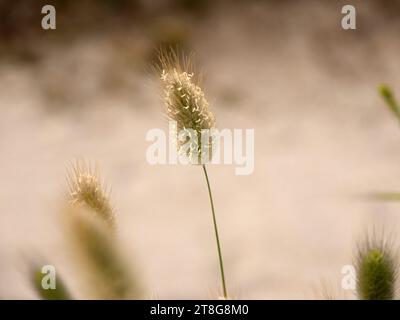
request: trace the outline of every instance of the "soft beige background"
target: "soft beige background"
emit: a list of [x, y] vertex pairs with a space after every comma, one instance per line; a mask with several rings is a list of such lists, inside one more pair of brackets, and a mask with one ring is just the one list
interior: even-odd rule
[[[205, 90], [215, 112], [219, 128], [255, 128], [255, 172], [249, 176], [234, 176], [234, 166], [213, 166], [209, 168], [223, 247], [229, 290], [234, 297], [254, 299], [313, 298], [322, 280], [333, 287], [340, 286], [342, 265], [351, 263], [353, 246], [365, 229], [376, 226], [396, 231], [400, 228], [400, 204], [365, 201], [360, 195], [373, 191], [400, 191], [400, 128], [377, 94], [376, 87], [383, 82], [390, 83], [400, 99], [400, 36], [399, 10], [379, 10], [378, 1], [353, 1], [358, 11], [358, 31], [345, 31], [340, 28], [341, 1], [299, 1], [271, 2], [251, 1], [234, 5], [217, 5], [207, 14], [196, 19], [184, 16], [177, 20], [188, 37], [189, 47], [196, 52], [198, 62], [205, 71]], [[167, 128], [160, 101], [159, 89], [146, 69], [146, 64], [136, 59], [149, 44], [145, 30], [151, 27], [145, 24], [139, 30], [136, 25], [78, 36], [57, 42], [59, 28], [48, 38], [38, 38], [33, 42], [41, 57], [36, 63], [23, 63], [5, 56], [0, 63], [0, 298], [35, 298], [26, 277], [26, 258], [40, 253], [61, 270], [74, 288], [78, 288], [72, 252], [67, 251], [58, 217], [65, 183], [65, 170], [71, 160], [81, 156], [98, 163], [107, 182], [112, 186], [122, 244], [151, 298], [216, 298], [219, 290], [219, 273], [206, 186], [201, 168], [184, 166], [152, 166], [147, 163], [145, 133], [152, 128]], [[352, 295], [340, 292], [339, 297]]]

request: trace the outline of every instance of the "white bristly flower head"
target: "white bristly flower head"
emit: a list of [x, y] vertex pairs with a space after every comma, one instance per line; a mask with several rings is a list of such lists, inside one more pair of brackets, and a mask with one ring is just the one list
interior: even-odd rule
[[[161, 80], [164, 93], [164, 100], [167, 117], [171, 120], [176, 121], [178, 137], [177, 144], [178, 151], [185, 154], [192, 163], [201, 164], [211, 159], [214, 138], [213, 129], [215, 129], [215, 119], [213, 114], [210, 110], [209, 105], [194, 73], [191, 69], [191, 64], [189, 59], [184, 59], [183, 67], [176, 52], [169, 55], [161, 55]], [[190, 141], [189, 145], [182, 152], [183, 146]]]

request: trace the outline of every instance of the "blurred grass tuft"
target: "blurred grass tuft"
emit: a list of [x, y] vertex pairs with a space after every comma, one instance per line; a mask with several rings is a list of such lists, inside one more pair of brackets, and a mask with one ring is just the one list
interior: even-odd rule
[[383, 234], [378, 236], [374, 233], [371, 235], [368, 234], [362, 242], [358, 245], [356, 258], [357, 290], [357, 295], [360, 300], [390, 300], [395, 299], [396, 288], [396, 282], [398, 273], [397, 256], [393, 250], [393, 246], [389, 238]]

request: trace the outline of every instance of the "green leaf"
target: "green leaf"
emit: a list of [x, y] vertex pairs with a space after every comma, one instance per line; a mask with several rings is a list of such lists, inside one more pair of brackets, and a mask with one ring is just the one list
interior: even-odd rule
[[46, 274], [41, 272], [39, 268], [36, 267], [31, 269], [32, 275], [31, 274], [32, 283], [37, 293], [41, 299], [48, 300], [73, 300], [62, 278], [58, 273], [56, 276], [56, 285], [55, 289], [50, 289], [52, 288], [47, 289], [43, 288], [42, 281]]
[[400, 192], [379, 192], [375, 193], [371, 193], [367, 195], [367, 198], [374, 201], [394, 202], [400, 201]]
[[390, 87], [384, 84], [379, 87], [379, 92], [380, 94], [383, 98], [389, 108], [397, 118], [400, 122], [400, 107], [394, 96]]

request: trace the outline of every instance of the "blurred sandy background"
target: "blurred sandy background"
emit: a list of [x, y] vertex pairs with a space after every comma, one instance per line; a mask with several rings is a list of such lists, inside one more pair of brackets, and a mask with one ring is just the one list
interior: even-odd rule
[[342, 266], [350, 263], [355, 242], [365, 229], [374, 225], [400, 231], [400, 204], [365, 201], [358, 195], [374, 191], [400, 191], [400, 128], [375, 91], [381, 82], [389, 83], [400, 97], [400, 1], [350, 1], [357, 8], [357, 31], [343, 31], [340, 25], [343, 1], [111, 1], [47, 1], [57, 9], [57, 30], [48, 32], [40, 29], [42, 1], [21, 1], [1, 0], [0, 8], [0, 298], [35, 298], [26, 276], [26, 256], [42, 255], [63, 273], [75, 292], [79, 291], [72, 253], [67, 250], [60, 225], [59, 211], [65, 186], [65, 170], [75, 157], [84, 157], [98, 163], [107, 182], [112, 186], [121, 242], [151, 298], [216, 298], [219, 290], [219, 271], [207, 191], [202, 171], [196, 166], [152, 166], [147, 163], [145, 133], [152, 128], [167, 128], [157, 84], [148, 71], [154, 59], [154, 47], [174, 45], [196, 52], [196, 63], [205, 70], [205, 91], [216, 115], [219, 128], [255, 128], [255, 172], [249, 176], [234, 176], [234, 166], [215, 165], [209, 168], [222, 241], [229, 292], [235, 297], [252, 299], [315, 298], [314, 288], [324, 281], [335, 287], [340, 285]]

